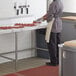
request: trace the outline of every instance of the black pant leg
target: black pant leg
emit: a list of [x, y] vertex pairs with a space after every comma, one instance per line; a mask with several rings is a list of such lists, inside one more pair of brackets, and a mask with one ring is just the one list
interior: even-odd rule
[[62, 43], [61, 42], [61, 33], [57, 33], [57, 62], [59, 65], [59, 49], [58, 44]]
[[47, 42], [49, 53], [51, 63], [56, 63], [57, 59], [57, 33], [53, 33], [53, 31], [51, 34], [50, 41], [48, 44]]

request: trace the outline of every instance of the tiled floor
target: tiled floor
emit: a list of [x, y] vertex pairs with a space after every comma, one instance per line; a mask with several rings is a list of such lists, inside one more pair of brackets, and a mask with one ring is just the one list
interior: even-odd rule
[[17, 63], [17, 70], [15, 70], [15, 68], [14, 64], [15, 66], [14, 62], [11, 62], [0, 64], [0, 76], [10, 73], [11, 73], [23, 70], [36, 67], [43, 65], [45, 65], [45, 62], [49, 60], [47, 59], [39, 58], [37, 57], [33, 57], [35, 58], [30, 58], [19, 60]]

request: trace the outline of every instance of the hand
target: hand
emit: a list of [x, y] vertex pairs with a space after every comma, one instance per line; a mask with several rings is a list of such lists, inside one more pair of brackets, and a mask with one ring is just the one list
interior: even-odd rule
[[43, 16], [43, 20], [47, 20], [47, 14]]

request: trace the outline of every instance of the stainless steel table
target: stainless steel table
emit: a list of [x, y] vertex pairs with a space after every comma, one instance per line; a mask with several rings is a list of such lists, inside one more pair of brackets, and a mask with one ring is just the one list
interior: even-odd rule
[[[15, 51], [13, 51], [15, 54], [15, 59], [14, 59], [4, 56], [4, 54], [11, 53], [11, 52], [0, 53], [0, 56], [7, 59], [15, 61], [15, 70], [17, 70], [17, 66], [18, 54], [19, 50], [18, 52], [17, 42], [18, 44], [17, 40], [18, 42], [17, 38], [18, 40], [17, 36], [18, 38], [17, 33], [19, 32], [26, 31], [30, 31], [38, 29], [46, 28], [47, 22], [43, 22], [40, 24], [35, 25], [37, 26], [27, 27], [15, 29], [10, 29], [4, 30], [0, 30], [0, 34], [1, 34], [14, 33], [15, 35]], [[36, 48], [35, 47], [35, 49], [36, 49]]]

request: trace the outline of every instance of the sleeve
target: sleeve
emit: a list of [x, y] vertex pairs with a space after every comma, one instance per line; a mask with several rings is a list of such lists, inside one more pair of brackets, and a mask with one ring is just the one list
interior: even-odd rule
[[48, 23], [51, 19], [52, 21], [53, 16], [55, 12], [54, 3], [52, 3], [51, 5], [50, 3], [49, 9], [47, 13], [47, 21]]

